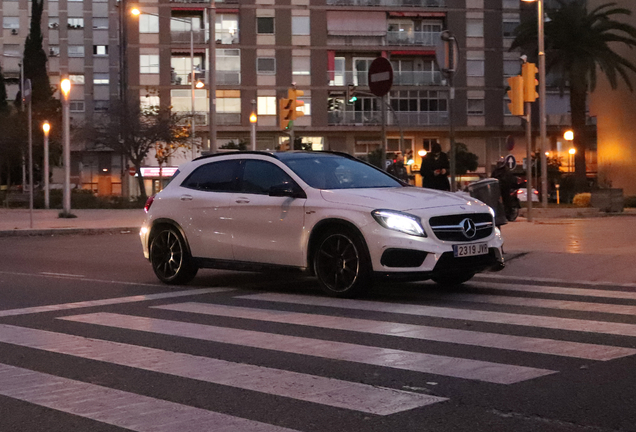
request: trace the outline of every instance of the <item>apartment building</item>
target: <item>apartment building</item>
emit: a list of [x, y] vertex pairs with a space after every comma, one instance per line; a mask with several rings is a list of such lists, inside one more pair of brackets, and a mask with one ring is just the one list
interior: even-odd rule
[[[83, 124], [98, 121], [100, 116], [107, 115], [111, 103], [119, 98], [118, 12], [115, 0], [46, 0], [42, 18], [43, 47], [48, 56], [48, 68], [51, 85], [58, 87], [61, 77], [68, 76], [72, 83], [70, 98], [71, 125], [79, 129]], [[75, 137], [72, 142], [71, 182], [79, 187], [96, 191], [106, 195], [121, 194], [122, 160], [112, 150]], [[30, 30], [31, 0], [2, 0], [0, 12], [3, 28], [0, 42], [1, 62], [4, 75], [8, 82], [7, 89], [9, 99], [14, 99], [19, 89], [20, 67], [24, 50], [24, 44]], [[62, 182], [60, 173], [54, 172], [53, 182]]]

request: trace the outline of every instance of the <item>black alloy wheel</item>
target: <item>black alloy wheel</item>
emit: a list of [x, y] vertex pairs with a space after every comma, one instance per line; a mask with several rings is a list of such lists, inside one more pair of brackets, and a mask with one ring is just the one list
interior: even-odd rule
[[329, 295], [339, 297], [352, 297], [358, 295], [371, 287], [371, 264], [364, 243], [356, 236], [343, 229], [339, 229], [327, 233], [320, 238], [314, 258], [314, 269], [322, 290]]
[[152, 239], [150, 247], [150, 260], [154, 271], [157, 277], [163, 282], [167, 284], [185, 284], [191, 281], [196, 275], [198, 268], [194, 264], [181, 235], [172, 227], [161, 228], [161, 229]]

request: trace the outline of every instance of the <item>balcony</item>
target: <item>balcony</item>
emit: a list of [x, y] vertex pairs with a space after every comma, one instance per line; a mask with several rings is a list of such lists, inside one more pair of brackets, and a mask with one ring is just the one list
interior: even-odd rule
[[[216, 85], [240, 85], [241, 77], [240, 71], [227, 71], [217, 70], [216, 72], [215, 81]], [[185, 70], [175, 70], [172, 75], [171, 80], [171, 85], [190, 85], [191, 82], [192, 72]], [[206, 70], [201, 71], [195, 71], [195, 82], [200, 81], [207, 83]]]
[[[387, 114], [387, 125], [404, 127], [411, 126], [439, 126], [448, 124], [448, 112], [444, 111], [430, 111], [426, 112], [408, 111], [396, 112], [395, 116], [389, 111]], [[363, 112], [355, 111], [332, 111], [328, 113], [328, 125], [333, 126], [381, 126], [381, 122], [382, 116], [380, 111], [367, 111]]]
[[441, 32], [431, 31], [387, 31], [386, 42], [387, 45], [409, 46], [424, 46], [435, 47], [439, 40]]
[[[429, 86], [442, 85], [442, 74], [438, 71], [429, 71], [400, 71], [394, 72], [394, 78], [393, 85], [414, 86]], [[368, 71], [328, 71], [329, 86], [345, 86], [351, 84], [357, 86], [368, 87]]]
[[[215, 117], [216, 125], [219, 126], [234, 126], [241, 125], [241, 113], [221, 113], [217, 112]], [[198, 111], [194, 113], [195, 124], [196, 130], [201, 130], [200, 128], [204, 126], [208, 126], [208, 121], [209, 119], [208, 112]], [[191, 115], [191, 111], [179, 111], [182, 116], [180, 124], [184, 126], [189, 126]]]
[[445, 0], [326, 0], [326, 4], [329, 6], [360, 6], [367, 7], [365, 6], [388, 7], [445, 7]]
[[[171, 31], [171, 42], [179, 44], [189, 44], [191, 40], [191, 31]], [[195, 30], [192, 34], [194, 44], [202, 44], [207, 42], [207, 32], [200, 30]]]

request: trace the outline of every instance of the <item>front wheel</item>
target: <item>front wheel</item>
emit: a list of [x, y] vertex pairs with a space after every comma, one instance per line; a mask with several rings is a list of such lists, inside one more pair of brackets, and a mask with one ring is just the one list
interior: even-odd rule
[[518, 217], [520, 209], [520, 207], [517, 203], [506, 210], [506, 219], [511, 222], [515, 221]]
[[444, 287], [450, 287], [459, 285], [471, 279], [475, 274], [471, 272], [463, 273], [465, 272], [460, 272], [456, 273], [451, 273], [439, 275], [432, 278], [433, 281], [440, 285]]
[[150, 259], [153, 270], [157, 277], [164, 283], [173, 285], [189, 283], [196, 275], [199, 268], [194, 264], [183, 238], [175, 228], [171, 227], [166, 227], [161, 229], [152, 239], [150, 247]]
[[364, 243], [358, 236], [345, 229], [336, 229], [326, 233], [319, 239], [314, 257], [314, 269], [322, 290], [329, 295], [337, 297], [354, 297], [369, 289], [372, 283], [372, 270], [369, 256]]

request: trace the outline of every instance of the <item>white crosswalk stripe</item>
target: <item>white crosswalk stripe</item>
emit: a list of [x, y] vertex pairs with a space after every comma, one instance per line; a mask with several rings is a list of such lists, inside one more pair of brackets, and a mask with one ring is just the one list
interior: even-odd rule
[[457, 358], [361, 345], [252, 331], [157, 319], [108, 313], [86, 314], [61, 318], [66, 320], [131, 330], [135, 330], [251, 347], [359, 363], [474, 380], [500, 384], [510, 384], [556, 373], [550, 370]]
[[247, 319], [360, 332], [406, 338], [428, 340], [510, 350], [554, 355], [604, 361], [636, 354], [635, 349], [518, 336], [425, 326], [320, 315], [316, 314], [306, 314], [282, 311], [257, 309], [202, 303], [181, 303], [170, 305], [158, 306], [154, 308], [202, 314], [243, 318]]
[[[470, 287], [488, 288], [488, 293], [471, 292], [435, 294], [436, 305], [328, 298], [316, 296], [273, 293], [246, 294], [226, 293], [221, 298], [213, 295], [228, 288], [211, 288], [0, 311], [0, 318], [56, 311], [57, 325], [81, 326], [83, 336], [0, 323], [0, 345], [26, 348], [33, 356], [61, 355], [73, 360], [99, 362], [101, 368], [123, 366], [156, 380], [163, 374], [178, 380], [196, 380], [227, 392], [241, 391], [241, 405], [252, 398], [269, 398], [280, 406], [293, 400], [346, 416], [355, 413], [374, 416], [385, 416], [442, 403], [455, 397], [442, 391], [434, 395], [408, 391], [405, 383], [384, 387], [330, 377], [329, 368], [345, 363], [375, 372], [380, 368], [423, 375], [424, 381], [437, 381], [426, 374], [456, 380], [478, 381], [482, 385], [508, 385], [547, 378], [572, 365], [571, 359], [605, 362], [636, 354], [632, 343], [621, 346], [598, 344], [600, 334], [636, 337], [636, 324], [615, 322], [636, 310], [628, 301], [636, 300], [636, 293], [621, 290], [508, 284], [473, 282]], [[139, 394], [0, 363], [0, 395], [135, 431], [291, 431], [285, 427], [205, 409]], [[216, 350], [202, 356], [152, 347], [89, 337], [94, 329], [97, 335], [125, 334], [130, 340], [168, 339], [172, 348], [204, 341], [247, 349], [251, 354], [243, 360], [246, 350], [229, 350], [233, 361], [224, 360]], [[146, 306], [151, 317], [136, 312], [122, 313], [101, 312], [103, 306], [134, 304], [151, 300], [165, 300], [162, 305]], [[607, 321], [555, 317], [562, 310], [601, 313], [615, 316]], [[558, 339], [564, 333], [548, 332], [540, 337], [519, 336], [521, 330], [548, 329], [574, 332], [577, 342]], [[292, 356], [264, 367], [261, 359], [280, 353], [303, 356], [301, 361], [294, 361], [294, 371], [286, 370]], [[491, 311], [484, 304], [532, 308], [531, 314]], [[458, 320], [488, 325], [489, 331], [453, 328]], [[561, 358], [554, 369], [545, 369], [547, 355]], [[78, 308], [96, 308], [95, 312], [82, 310], [79, 315], [65, 315]], [[436, 341], [435, 354], [429, 353], [427, 341]], [[284, 328], [283, 335], [268, 328]], [[355, 311], [356, 318], [347, 316], [347, 311]], [[616, 304], [616, 299], [626, 300], [628, 304]], [[485, 348], [477, 353], [472, 347]], [[298, 330], [304, 336], [292, 336]]]
[[126, 366], [250, 390], [374, 414], [386, 415], [446, 400], [442, 398], [390, 389], [381, 388], [333, 379], [203, 357], [164, 351], [156, 349], [57, 333], [41, 330], [4, 325], [0, 325], [0, 342], [27, 347]]
[[528, 315], [467, 309], [407, 304], [387, 303], [372, 301], [321, 298], [303, 295], [271, 294], [244, 295], [240, 298], [254, 300], [332, 307], [337, 308], [391, 313], [469, 321], [565, 330], [590, 333], [608, 334], [632, 337], [636, 336], [636, 325], [632, 324], [553, 317], [538, 315]]

